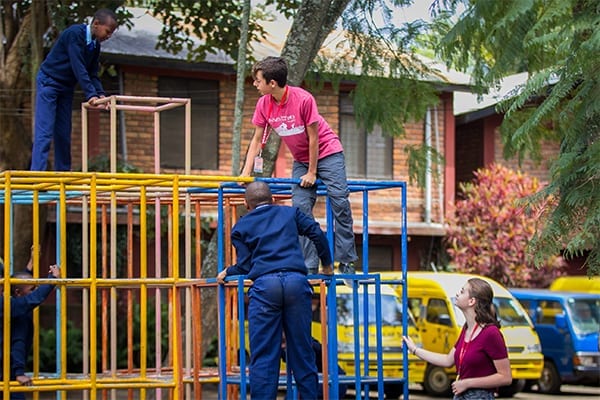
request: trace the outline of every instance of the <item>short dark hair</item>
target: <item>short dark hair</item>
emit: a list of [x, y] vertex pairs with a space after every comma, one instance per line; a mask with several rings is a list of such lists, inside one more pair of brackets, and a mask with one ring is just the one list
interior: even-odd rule
[[102, 8], [102, 9], [97, 10], [94, 15], [93, 20], [97, 20], [101, 25], [107, 25], [114, 21], [115, 24], [117, 24], [117, 17], [114, 11], [106, 8]]
[[279, 87], [285, 87], [287, 82], [287, 78], [288, 70], [286, 61], [281, 57], [269, 56], [258, 62], [253, 66], [252, 71], [252, 75], [255, 80], [258, 71], [262, 71], [262, 75], [267, 82], [274, 80], [276, 81]]
[[253, 181], [247, 185], [245, 193], [245, 199], [248, 206], [251, 210], [255, 208], [260, 205], [272, 203], [272, 193], [268, 184], [263, 181]]

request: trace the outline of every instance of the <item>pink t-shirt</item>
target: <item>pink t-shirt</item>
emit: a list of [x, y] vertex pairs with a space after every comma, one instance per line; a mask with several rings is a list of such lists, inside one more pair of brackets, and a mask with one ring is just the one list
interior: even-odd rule
[[309, 163], [309, 145], [306, 127], [316, 122], [318, 123], [319, 150], [318, 159], [343, 151], [343, 147], [338, 137], [319, 113], [314, 97], [307, 91], [301, 88], [288, 85], [287, 99], [283, 105], [279, 106], [271, 95], [265, 95], [259, 98], [252, 120], [255, 126], [263, 128], [268, 124], [274, 129], [288, 147], [296, 161]]
[[503, 359], [508, 357], [508, 353], [504, 339], [498, 327], [494, 325], [487, 325], [483, 329], [468, 345], [464, 353], [462, 360], [459, 361], [461, 350], [464, 345], [465, 333], [466, 330], [464, 326], [456, 343], [454, 356], [456, 368], [460, 376], [460, 379], [489, 376], [497, 372], [492, 361]]

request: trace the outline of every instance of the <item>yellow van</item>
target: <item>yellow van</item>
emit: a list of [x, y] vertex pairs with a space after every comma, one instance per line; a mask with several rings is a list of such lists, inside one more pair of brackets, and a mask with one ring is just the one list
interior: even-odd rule
[[[402, 309], [401, 300], [397, 293], [391, 286], [382, 284], [381, 289], [382, 350], [383, 378], [401, 378], [403, 374]], [[337, 285], [336, 292], [338, 365], [345, 371], [346, 375], [356, 376], [356, 372], [354, 348], [354, 320], [353, 313], [354, 305], [352, 288], [342, 285]], [[359, 318], [363, 319], [364, 287], [368, 287], [369, 327], [369, 376], [377, 376], [377, 364], [375, 314], [375, 288], [373, 284], [358, 286]], [[321, 305], [320, 287], [316, 286], [313, 301], [313, 313], [312, 334], [315, 339], [322, 343]], [[408, 382], [419, 382], [423, 381], [426, 363], [409, 353], [408, 368]], [[398, 398], [403, 392], [402, 383], [384, 382], [384, 391], [387, 398]], [[409, 310], [408, 315], [408, 334], [417, 341], [421, 342], [413, 317]], [[363, 339], [364, 331], [360, 328], [359, 333], [361, 346], [364, 350]], [[364, 353], [360, 353], [360, 369], [364, 368]]]
[[550, 290], [572, 292], [580, 292], [600, 294], [600, 276], [594, 276], [590, 277], [586, 276], [566, 276], [555, 279], [549, 288]]
[[[482, 276], [456, 273], [415, 272], [411, 271], [407, 273], [407, 289], [408, 305], [416, 319], [424, 349], [447, 354], [457, 340], [465, 321], [462, 312], [454, 306], [454, 297], [470, 277], [479, 277], [489, 282], [494, 290], [494, 301], [501, 324], [501, 330], [506, 342], [513, 376], [513, 384], [499, 389], [502, 397], [509, 397], [522, 390], [527, 380], [540, 378], [543, 367], [543, 358], [539, 338], [527, 313], [510, 292], [496, 281]], [[450, 394], [450, 384], [456, 376], [455, 368], [446, 369], [428, 364], [422, 384], [430, 395], [445, 396]], [[381, 281], [399, 280], [401, 276], [399, 272], [385, 272], [381, 274]], [[401, 296], [403, 285], [394, 285]]]

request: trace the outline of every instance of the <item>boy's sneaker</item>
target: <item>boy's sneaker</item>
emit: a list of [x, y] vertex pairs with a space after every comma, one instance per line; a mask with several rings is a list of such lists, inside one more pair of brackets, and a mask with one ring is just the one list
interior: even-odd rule
[[342, 263], [340, 262], [338, 266], [338, 267], [340, 274], [355, 274], [355, 267], [353, 262], [347, 263]]

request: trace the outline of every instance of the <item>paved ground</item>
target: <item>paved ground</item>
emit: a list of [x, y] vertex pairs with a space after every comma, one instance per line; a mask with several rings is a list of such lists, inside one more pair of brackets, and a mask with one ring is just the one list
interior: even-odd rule
[[[525, 392], [517, 393], [512, 400], [600, 400], [600, 388], [596, 388], [579, 386], [563, 385], [561, 394], [557, 395], [543, 395], [536, 392]], [[411, 385], [408, 400], [446, 400], [448, 399], [432, 397], [425, 394], [420, 385]], [[61, 397], [57, 394], [51, 393], [46, 393], [39, 396], [40, 400], [51, 400], [55, 399], [66, 400], [83, 400], [84, 398], [81, 393], [69, 392]], [[218, 391], [216, 385], [204, 385], [202, 400], [218, 400]], [[114, 399], [117, 400], [124, 400], [128, 399], [126, 391], [119, 391]], [[154, 391], [148, 390], [147, 400], [158, 400]], [[344, 399], [353, 399], [357, 397], [354, 392], [350, 391]], [[277, 400], [285, 400], [285, 392], [280, 392]], [[376, 392], [370, 396], [369, 400], [379, 400]], [[140, 398], [136, 393], [131, 400], [136, 400]], [[163, 393], [162, 399], [168, 399], [167, 393]], [[114, 398], [109, 394], [105, 399], [110, 400]]]

